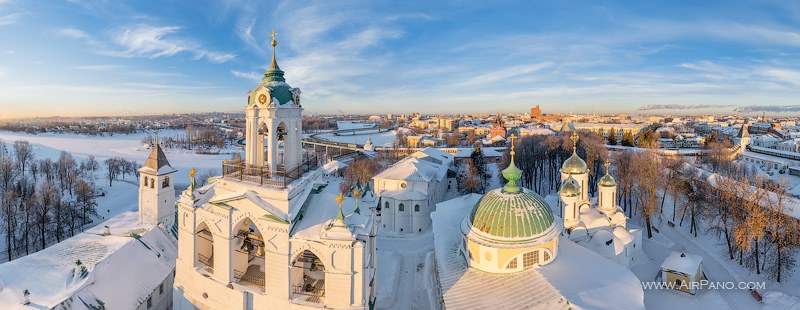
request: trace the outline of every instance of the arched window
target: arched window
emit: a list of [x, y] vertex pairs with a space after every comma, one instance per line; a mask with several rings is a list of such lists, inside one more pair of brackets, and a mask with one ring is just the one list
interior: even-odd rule
[[506, 269], [516, 269], [517, 267], [517, 258], [514, 258], [507, 264]]
[[154, 188], [155, 180], [156, 179], [150, 179], [150, 188]]
[[543, 254], [543, 261], [546, 262], [550, 260], [550, 255], [549, 253], [545, 251]]
[[404, 204], [402, 203], [400, 204], [399, 205], [399, 211], [402, 212], [404, 211]]
[[420, 211], [420, 207], [418, 204], [414, 206], [414, 210], [415, 212], [419, 212]]
[[144, 187], [147, 187], [148, 186], [149, 178], [146, 176], [145, 176], [143, 181]]
[[387, 200], [387, 202], [384, 203], [386, 204], [384, 204], [386, 209], [389, 209], [390, 208], [390, 204]]
[[162, 188], [165, 188], [169, 186], [170, 185], [169, 181], [169, 177], [167, 177], [165, 176], [162, 183]]

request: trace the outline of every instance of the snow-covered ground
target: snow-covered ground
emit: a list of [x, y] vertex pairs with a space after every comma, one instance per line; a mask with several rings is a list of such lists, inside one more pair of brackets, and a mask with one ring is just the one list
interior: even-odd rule
[[[144, 147], [141, 141], [148, 134], [140, 133], [126, 135], [122, 134], [101, 137], [72, 134], [64, 134], [50, 133], [33, 135], [21, 133], [7, 132], [0, 132], [0, 138], [7, 143], [7, 147], [11, 148], [13, 141], [22, 140], [27, 140], [34, 146], [37, 158], [49, 157], [56, 159], [61, 151], [67, 151], [80, 160], [93, 154], [101, 164], [106, 158], [120, 157], [143, 164], [150, 152], [148, 148]], [[197, 168], [199, 175], [203, 175], [205, 171], [212, 169], [220, 173], [222, 160], [230, 158], [230, 155], [200, 155], [188, 150], [170, 149], [165, 147], [164, 151], [173, 167], [179, 170], [175, 177], [178, 187], [188, 184], [188, 172], [193, 168]], [[162, 131], [161, 135], [167, 136], [184, 133], [183, 131], [174, 130], [170, 131]]]
[[[714, 233], [701, 233], [696, 237], [689, 233], [689, 226], [685, 220], [682, 227], [676, 223], [675, 227], [667, 226], [666, 220], [659, 222], [653, 223], [659, 232], [653, 231], [654, 235], [652, 239], [648, 239], [643, 231], [643, 243], [644, 251], [650, 259], [638, 264], [632, 268], [641, 281], [653, 281], [665, 257], [672, 251], [683, 251], [703, 256], [702, 268], [711, 282], [766, 282], [766, 289], [758, 291], [765, 295], [770, 294], [781, 302], [791, 302], [793, 296], [800, 296], [800, 279], [797, 272], [784, 278], [781, 284], [762, 275], [758, 275], [738, 265], [738, 261], [728, 259], [726, 247]], [[649, 309], [680, 309], [684, 310], [699, 309], [760, 309], [765, 304], [756, 301], [748, 289], [701, 289], [696, 295], [670, 290], [645, 289], [645, 306]], [[672, 219], [672, 198], [668, 195], [665, 200], [664, 219]], [[699, 219], [700, 232], [705, 231], [705, 223]], [[773, 305], [764, 309], [789, 309]], [[676, 219], [680, 222], [680, 213]], [[773, 299], [773, 303], [780, 302]]]
[[426, 257], [433, 251], [433, 237], [430, 230], [426, 233], [418, 236], [408, 237], [394, 237], [379, 234], [377, 238], [378, 266], [378, 309], [431, 309], [431, 302], [435, 302], [428, 293], [431, 291], [429, 284], [436, 282], [429, 269], [433, 268], [432, 261], [427, 261]]

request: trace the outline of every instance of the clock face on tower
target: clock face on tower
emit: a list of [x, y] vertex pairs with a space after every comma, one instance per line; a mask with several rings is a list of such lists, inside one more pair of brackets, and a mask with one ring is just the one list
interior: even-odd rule
[[264, 104], [265, 103], [267, 99], [266, 95], [262, 94], [261, 94], [258, 99], [261, 104]]

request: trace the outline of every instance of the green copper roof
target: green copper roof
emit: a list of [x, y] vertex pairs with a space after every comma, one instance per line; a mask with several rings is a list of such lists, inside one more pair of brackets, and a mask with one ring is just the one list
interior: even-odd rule
[[586, 162], [579, 157], [574, 150], [572, 156], [565, 161], [562, 166], [562, 171], [566, 173], [572, 173], [576, 174], [585, 173], [588, 169]]
[[469, 219], [473, 227], [486, 234], [500, 238], [510, 238], [523, 240], [536, 237], [545, 232], [553, 225], [554, 221], [553, 213], [545, 201], [539, 196], [530, 192], [505, 193], [497, 189], [491, 191], [482, 197], [473, 209]]
[[276, 50], [275, 52], [276, 41], [274, 40], [272, 41], [273, 51], [273, 55], [271, 64], [267, 71], [265, 72], [263, 82], [270, 82], [274, 81], [281, 82], [285, 82], [284, 73], [279, 67], [276, 60]]
[[266, 87], [270, 90], [270, 95], [278, 100], [279, 104], [285, 104], [293, 100], [293, 96], [291, 90], [289, 86], [283, 83], [274, 86], [270, 86]]

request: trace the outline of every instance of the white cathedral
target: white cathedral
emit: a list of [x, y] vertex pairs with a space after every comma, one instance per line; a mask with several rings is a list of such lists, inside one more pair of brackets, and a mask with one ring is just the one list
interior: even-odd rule
[[605, 174], [598, 182], [598, 196], [594, 202], [588, 195], [588, 186], [589, 170], [586, 162], [577, 155], [578, 136], [574, 131], [571, 136], [573, 143], [573, 154], [562, 165], [560, 171], [562, 182], [559, 192], [558, 210], [562, 213], [564, 230], [570, 239], [621, 265], [628, 267], [643, 255], [641, 244], [641, 229], [636, 228], [628, 229], [627, 224], [628, 218], [616, 203], [617, 185], [615, 180], [609, 173], [610, 162], [606, 160], [605, 165], [606, 169]]
[[322, 174], [315, 155], [303, 153], [300, 90], [287, 84], [275, 58], [276, 41], [272, 36], [273, 55], [271, 64], [260, 84], [248, 93], [246, 112], [246, 154], [244, 162], [223, 162], [223, 174], [203, 187], [190, 186], [178, 199], [178, 233], [179, 247], [174, 288], [174, 309], [296, 309], [315, 308], [368, 309], [376, 300], [376, 267], [374, 213], [376, 202], [373, 193], [358, 188], [345, 195], [340, 194], [339, 180]]

